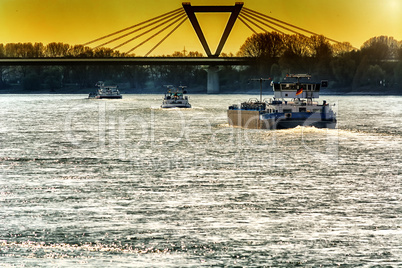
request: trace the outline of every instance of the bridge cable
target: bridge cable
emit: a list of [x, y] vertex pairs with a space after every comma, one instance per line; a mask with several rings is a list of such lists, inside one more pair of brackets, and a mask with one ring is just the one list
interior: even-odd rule
[[252, 21], [246, 17], [245, 17], [241, 14], [240, 13], [239, 18], [243, 18], [258, 28], [266, 33], [269, 32], [263, 28], [255, 23], [255, 22]]
[[[111, 49], [114, 50], [136, 39], [158, 28], [166, 24], [165, 23], [164, 21], [156, 26], [128, 40], [118, 45]], [[179, 19], [180, 19], [184, 16], [184, 12], [179, 15], [176, 15], [173, 19], [180, 17]], [[125, 52], [128, 53], [133, 50], [129, 50], [131, 51]], [[175, 23], [177, 21], [176, 19]]]
[[112, 33], [101, 37], [83, 44], [83, 46], [85, 46], [98, 41], [106, 38], [117, 34], [133, 28], [149, 22], [155, 20], [159, 18], [175, 12], [176, 12], [183, 9], [181, 8], [179, 8], [174, 10], [163, 14], [145, 21], [140, 23], [123, 29]]
[[137, 48], [141, 46], [145, 43], [152, 39], [153, 38], [158, 35], [162, 32], [176, 23], [180, 20], [186, 17], [187, 15], [185, 14], [179, 18], [165, 27], [161, 30], [144, 41], [138, 45], [126, 52], [126, 53], [130, 53], [131, 52]]
[[252, 19], [257, 22], [265, 26], [270, 28], [271, 29], [280, 33], [284, 34], [285, 33], [281, 31], [261, 21], [257, 19], [250, 15], [246, 14], [242, 14], [243, 18], [247, 20], [251, 23], [265, 32], [268, 32], [260, 26], [255, 23], [256, 22], [251, 21], [251, 19]]
[[157, 44], [146, 54], [145, 53], [145, 57], [146, 57], [155, 49], [163, 42], [178, 28], [188, 19], [186, 18], [185, 18], [170, 32]]
[[[244, 7], [243, 9], [244, 11], [249, 13], [253, 13], [258, 14], [254, 16], [256, 16], [259, 15], [267, 18], [289, 26], [305, 32], [309, 33], [313, 35], [319, 35], [319, 34], [312, 32], [308, 30], [306, 30], [297, 26], [290, 24], [280, 20], [266, 15], [250, 9]], [[288, 29], [283, 26], [279, 26], [286, 29]], [[292, 32], [294, 32], [293, 30]]]
[[[242, 11], [248, 12], [250, 13], [251, 12], [267, 18], [278, 22], [283, 24], [297, 29], [311, 34], [314, 35], [319, 36], [319, 34], [315, 33], [297, 26], [290, 24], [280, 20], [266, 15], [250, 9], [243, 7], [243, 9]], [[338, 41], [330, 38], [324, 37], [328, 40], [337, 43], [342, 43]], [[282, 26], [281, 26], [279, 27], [286, 28]]]
[[[271, 21], [267, 19], [264, 19], [264, 18], [257, 15], [255, 15], [246, 11], [244, 15], [248, 14], [246, 15], [252, 16], [253, 19], [258, 22], [273, 29], [275, 29], [274, 28], [267, 25], [258, 19], [261, 19], [267, 22], [282, 28], [295, 34], [304, 35], [294, 30], [288, 28], [277, 23]], [[280, 31], [276, 29], [274, 30], [277, 31], [283, 34], [285, 33]]]
[[167, 19], [171, 17], [176, 17], [174, 16], [179, 15], [184, 12], [181, 10], [168, 16], [164, 18], [158, 20], [142, 27], [115, 38], [111, 40], [101, 44], [95, 47], [94, 49], [98, 48], [111, 43], [118, 40], [123, 38], [136, 32], [140, 31], [157, 23], [161, 21], [167, 20]]
[[242, 19], [240, 15], [239, 15], [238, 19], [244, 24], [255, 34], [257, 34], [257, 32]]

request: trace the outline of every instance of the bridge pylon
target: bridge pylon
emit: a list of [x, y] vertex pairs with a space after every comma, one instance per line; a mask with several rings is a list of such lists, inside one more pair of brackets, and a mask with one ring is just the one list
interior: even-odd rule
[[[193, 6], [188, 2], [183, 2], [182, 5], [204, 49], [208, 57], [218, 57], [222, 51], [223, 47], [226, 42], [229, 35], [244, 4], [243, 2], [236, 2], [234, 6]], [[217, 13], [215, 12], [223, 13], [231, 13], [231, 14], [217, 48], [213, 55], [211, 51], [195, 14], [196, 13]]]
[[[243, 2], [236, 2], [234, 6], [193, 6], [188, 2], [183, 2], [182, 5], [203, 47], [208, 57], [219, 57], [224, 45], [228, 38], [230, 33], [243, 6]], [[213, 55], [211, 51], [195, 14], [195, 13], [199, 12], [208, 12], [231, 13], [228, 21], [222, 36], [216, 50]], [[207, 93], [212, 94], [219, 93], [219, 74], [218, 76], [219, 66], [210, 65], [207, 69]]]
[[207, 93], [210, 94], [215, 94], [219, 93], [220, 88], [219, 83], [219, 75], [218, 73], [220, 70], [219, 66], [213, 65], [209, 65], [206, 70], [207, 72]]

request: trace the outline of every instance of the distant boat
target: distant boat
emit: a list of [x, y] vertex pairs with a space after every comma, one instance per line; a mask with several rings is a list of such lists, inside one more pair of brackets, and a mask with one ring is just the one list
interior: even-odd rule
[[185, 90], [186, 86], [179, 86], [179, 88], [176, 88], [171, 85], [167, 85], [167, 90], [165, 94], [161, 108], [191, 108], [191, 106], [186, 95], [185, 97], [184, 94], [187, 94], [187, 91]]
[[[319, 98], [320, 87], [326, 87], [328, 82], [324, 80], [320, 83], [310, 82], [311, 76], [307, 74], [298, 74], [296, 75], [289, 75], [281, 82], [271, 82], [274, 93], [274, 98], [267, 101], [262, 101], [262, 96], [257, 100], [252, 100], [244, 102], [239, 105], [233, 105], [229, 107], [227, 112], [230, 125], [257, 129], [282, 129], [293, 128], [299, 126], [313, 126], [319, 128], [335, 128], [337, 122], [336, 115], [329, 104], [324, 100], [321, 105], [317, 101], [313, 101], [314, 98]], [[261, 84], [263, 79], [259, 79]]]
[[89, 94], [88, 99], [122, 99], [122, 96], [119, 91], [117, 86], [105, 86], [105, 85], [103, 81], [99, 81], [95, 84], [98, 88], [98, 90], [96, 92], [92, 92]]

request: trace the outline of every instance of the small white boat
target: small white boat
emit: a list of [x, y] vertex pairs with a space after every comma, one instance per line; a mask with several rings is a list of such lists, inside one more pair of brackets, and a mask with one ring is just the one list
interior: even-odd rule
[[161, 108], [191, 108], [191, 106], [188, 100], [188, 96], [183, 96], [188, 92], [185, 90], [186, 86], [179, 86], [179, 88], [176, 88], [171, 85], [169, 85], [165, 87], [167, 87], [167, 91], [165, 94]]
[[103, 81], [99, 81], [94, 85], [98, 86], [98, 90], [95, 92], [91, 92], [88, 97], [88, 99], [122, 99], [122, 96], [119, 91], [117, 86], [105, 86], [104, 82]]

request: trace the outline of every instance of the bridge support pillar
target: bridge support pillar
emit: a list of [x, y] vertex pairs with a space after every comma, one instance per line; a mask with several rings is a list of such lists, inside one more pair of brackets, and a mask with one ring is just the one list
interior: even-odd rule
[[208, 66], [207, 71], [207, 93], [210, 94], [215, 94], [219, 93], [219, 77], [218, 73], [219, 71], [219, 67], [214, 65], [210, 65], [212, 66]]

